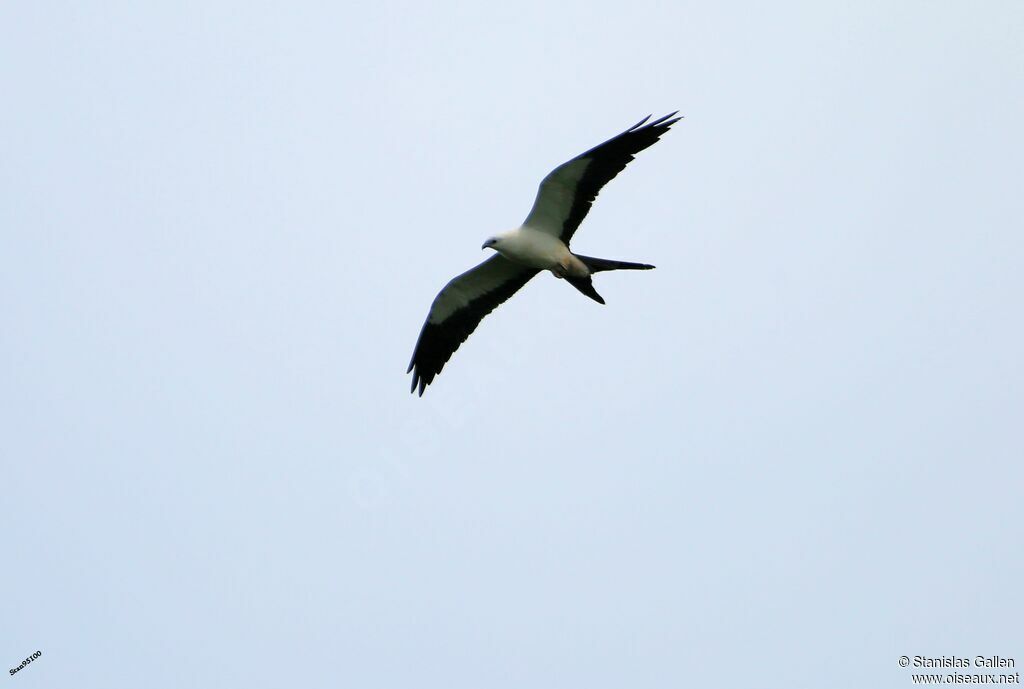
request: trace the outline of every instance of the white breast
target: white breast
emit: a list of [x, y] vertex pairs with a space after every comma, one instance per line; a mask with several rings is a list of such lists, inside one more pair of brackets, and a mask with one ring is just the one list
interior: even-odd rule
[[532, 267], [544, 270], [549, 270], [559, 264], [563, 264], [570, 259], [571, 253], [561, 240], [549, 234], [535, 230], [525, 226], [503, 236], [497, 248], [500, 253], [511, 260]]

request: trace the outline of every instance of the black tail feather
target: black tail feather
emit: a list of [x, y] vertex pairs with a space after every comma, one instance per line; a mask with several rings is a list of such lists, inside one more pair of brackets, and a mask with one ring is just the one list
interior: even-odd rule
[[648, 264], [602, 259], [575, 254], [577, 258], [583, 262], [592, 273], [615, 270], [647, 270], [655, 268], [655, 266]]
[[582, 293], [601, 304], [605, 304], [604, 299], [596, 291], [592, 283], [592, 278], [588, 276], [584, 278], [572, 277], [566, 276], [566, 281]]

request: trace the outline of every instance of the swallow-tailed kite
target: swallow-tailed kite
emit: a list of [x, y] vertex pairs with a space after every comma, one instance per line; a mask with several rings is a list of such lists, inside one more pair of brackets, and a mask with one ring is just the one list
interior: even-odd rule
[[435, 298], [419, 337], [407, 372], [413, 372], [412, 392], [418, 388], [420, 396], [454, 353], [485, 316], [510, 297], [540, 271], [549, 269], [556, 278], [563, 278], [580, 292], [601, 304], [605, 303], [592, 284], [592, 274], [602, 271], [653, 269], [652, 265], [594, 258], [572, 253], [567, 246], [602, 187], [623, 170], [636, 154], [652, 145], [678, 120], [675, 112], [645, 125], [649, 116], [624, 132], [557, 167], [542, 180], [533, 206], [522, 227], [487, 239], [481, 248], [493, 248], [497, 254], [450, 281]]

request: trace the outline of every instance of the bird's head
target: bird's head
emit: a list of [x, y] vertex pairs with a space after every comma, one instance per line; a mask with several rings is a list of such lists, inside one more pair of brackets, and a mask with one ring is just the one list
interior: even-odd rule
[[487, 239], [483, 244], [481, 248], [482, 249], [492, 248], [496, 250], [499, 245], [501, 237], [494, 236]]

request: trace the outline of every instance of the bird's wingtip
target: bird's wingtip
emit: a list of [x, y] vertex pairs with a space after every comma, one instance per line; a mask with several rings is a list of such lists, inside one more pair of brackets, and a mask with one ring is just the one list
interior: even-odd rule
[[650, 127], [661, 126], [665, 128], [669, 127], [676, 122], [683, 118], [681, 117], [675, 117], [679, 111], [677, 110], [658, 119], [648, 125]]
[[652, 115], [649, 114], [634, 125], [627, 131], [631, 131], [635, 130], [648, 121]]

